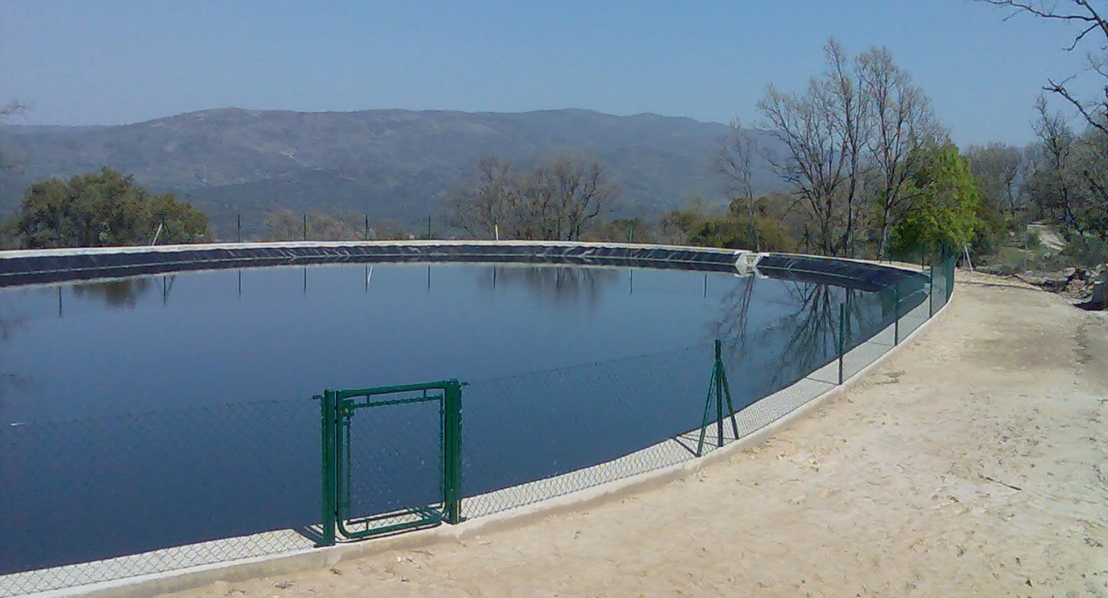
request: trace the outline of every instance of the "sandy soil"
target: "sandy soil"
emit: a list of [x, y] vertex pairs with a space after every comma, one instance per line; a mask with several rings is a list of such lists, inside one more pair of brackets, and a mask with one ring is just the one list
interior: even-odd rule
[[1108, 318], [1074, 309], [1061, 298], [995, 278], [962, 275], [957, 297], [942, 320], [839, 400], [826, 404], [764, 444], [707, 468], [698, 476], [628, 498], [461, 542], [343, 562], [335, 568], [232, 584], [218, 583], [179, 596], [317, 597], [366, 596], [1108, 596], [1108, 446], [1104, 432], [1108, 414]]

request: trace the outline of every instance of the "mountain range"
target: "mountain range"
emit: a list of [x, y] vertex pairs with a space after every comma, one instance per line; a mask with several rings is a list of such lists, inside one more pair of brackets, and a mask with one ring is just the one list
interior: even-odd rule
[[[105, 166], [134, 175], [137, 182], [157, 192], [171, 191], [209, 213], [218, 237], [233, 238], [236, 214], [241, 214], [244, 232], [259, 231], [267, 215], [279, 209], [330, 214], [366, 214], [372, 220], [390, 219], [405, 227], [444, 217], [446, 196], [463, 185], [482, 156], [497, 156], [521, 167], [566, 154], [599, 160], [622, 192], [607, 214], [611, 217], [653, 217], [699, 198], [718, 205], [726, 202], [723, 177], [713, 170], [710, 155], [728, 131], [727, 125], [649, 114], [619, 116], [575, 109], [512, 113], [386, 110], [309, 113], [228, 108], [194, 112], [133, 124], [113, 126], [0, 126], [0, 150], [8, 167], [0, 175], [0, 213], [14, 212], [28, 184], [43, 179], [98, 171]], [[754, 190], [760, 193], [780, 187], [765, 161], [757, 158], [753, 171]], [[772, 144], [772, 135], [752, 130], [763, 142]]]

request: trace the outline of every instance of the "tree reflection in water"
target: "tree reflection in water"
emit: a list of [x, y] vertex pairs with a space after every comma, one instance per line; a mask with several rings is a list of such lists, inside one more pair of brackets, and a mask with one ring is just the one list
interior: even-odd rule
[[131, 309], [135, 307], [139, 298], [147, 294], [156, 292], [161, 298], [163, 304], [167, 304], [171, 295], [173, 286], [176, 281], [176, 275], [165, 275], [157, 277], [137, 277], [80, 283], [72, 284], [73, 294], [78, 297], [101, 298], [105, 305], [111, 308], [124, 308]]
[[789, 300], [782, 303], [792, 308], [768, 326], [760, 328], [752, 324], [751, 314], [758, 277], [748, 277], [722, 298], [722, 316], [713, 324], [712, 335], [723, 341], [724, 359], [735, 394], [739, 396], [739, 408], [801, 380], [837, 358], [840, 312], [840, 305], [846, 304], [846, 329], [847, 348], [881, 329], [891, 308], [883, 304], [883, 295], [842, 287], [793, 281], [786, 282]]
[[620, 271], [613, 268], [550, 266], [493, 266], [482, 269], [477, 280], [480, 288], [490, 290], [503, 286], [527, 288], [539, 301], [548, 301], [559, 307], [569, 308], [590, 307], [597, 305], [603, 297], [606, 288], [617, 283], [620, 277]]
[[71, 287], [75, 296], [80, 297], [94, 297], [102, 299], [105, 305], [112, 308], [134, 308], [139, 297], [148, 292], [154, 290], [149, 278], [141, 277], [82, 283], [75, 284]]
[[[7, 349], [0, 349], [0, 408], [4, 407], [6, 403], [10, 401], [10, 397], [25, 394], [31, 385], [31, 381], [27, 376], [11, 371], [7, 371], [8, 360], [3, 359], [2, 355], [7, 353]], [[0, 346], [9, 342], [14, 338], [16, 332], [27, 327], [31, 317], [24, 314], [18, 314], [5, 302], [0, 302]]]

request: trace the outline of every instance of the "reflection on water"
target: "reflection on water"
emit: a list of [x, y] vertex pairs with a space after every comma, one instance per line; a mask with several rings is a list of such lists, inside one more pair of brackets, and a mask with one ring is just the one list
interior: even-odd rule
[[[755, 287], [758, 281], [756, 276], [742, 279], [724, 295], [721, 301], [722, 308], [719, 318], [713, 322], [711, 333], [712, 339], [739, 339], [741, 343], [745, 343], [748, 329], [748, 318]], [[707, 277], [705, 277], [705, 295], [707, 292]]]
[[[140, 298], [146, 295], [157, 295], [163, 304], [169, 302], [178, 275], [163, 275], [152, 277], [139, 277], [78, 283], [69, 286], [72, 296], [78, 299], [96, 298], [102, 300], [105, 307], [133, 309]], [[64, 287], [58, 287], [58, 316], [64, 316]]]
[[0, 314], [0, 342], [8, 340], [12, 336], [21, 328], [27, 325], [29, 320], [27, 316], [12, 316], [5, 314]]
[[134, 308], [137, 300], [140, 296], [154, 289], [149, 277], [141, 277], [73, 284], [71, 288], [75, 297], [79, 298], [88, 297], [95, 297], [103, 300], [105, 306], [113, 308]]
[[528, 289], [532, 297], [536, 300], [563, 308], [594, 307], [619, 279], [621, 270], [610, 268], [540, 267], [493, 266], [479, 268], [477, 275], [479, 288], [487, 292], [492, 292], [503, 286], [517, 286]]
[[11, 359], [4, 359], [3, 350], [4, 345], [27, 327], [30, 322], [30, 317], [24, 313], [18, 313], [0, 297], [0, 411], [3, 411], [8, 395], [25, 393], [29, 388], [31, 381], [28, 376], [12, 370]]

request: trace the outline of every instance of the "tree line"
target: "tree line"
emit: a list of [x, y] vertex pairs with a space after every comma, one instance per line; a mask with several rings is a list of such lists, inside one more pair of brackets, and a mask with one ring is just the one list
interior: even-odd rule
[[[520, 172], [507, 161], [490, 156], [479, 163], [467, 186], [450, 197], [449, 208], [458, 226], [476, 238], [630, 240], [636, 227], [639, 240], [777, 251], [800, 250], [828, 255], [888, 257], [890, 248], [917, 250], [925, 245], [967, 247], [987, 222], [977, 180], [935, 116], [928, 98], [884, 48], [873, 48], [852, 58], [834, 38], [825, 45], [826, 71], [811, 78], [803, 92], [785, 92], [771, 84], [758, 106], [766, 130], [779, 141], [774, 148], [760, 147], [752, 131], [735, 122], [708, 161], [728, 192], [727, 209], [721, 213], [705, 200], [663, 215], [657, 222], [627, 221], [605, 223], [601, 216], [619, 191], [606, 181], [602, 164], [565, 157]], [[752, 164], [764, 158], [788, 188], [788, 192], [755, 197], [752, 181]]]

